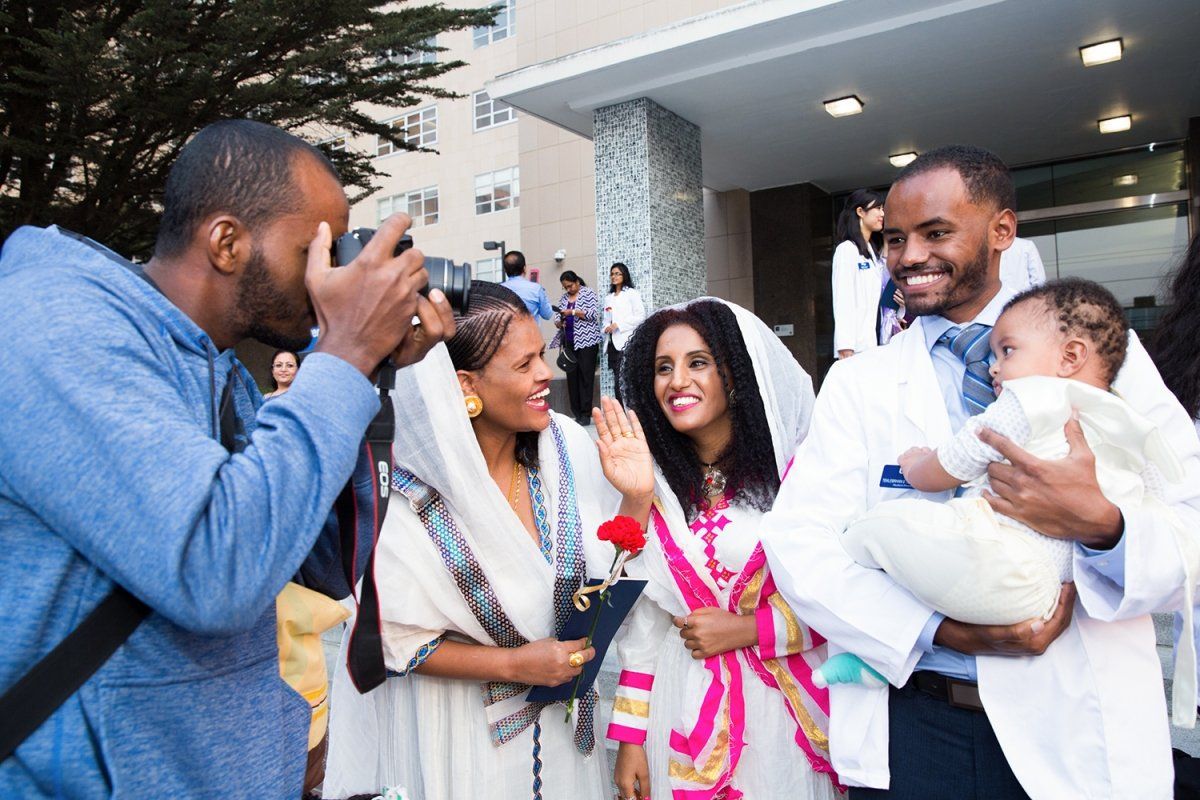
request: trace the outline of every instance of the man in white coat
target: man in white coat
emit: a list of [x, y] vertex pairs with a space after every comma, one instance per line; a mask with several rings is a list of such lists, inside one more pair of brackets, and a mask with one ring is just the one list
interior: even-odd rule
[[[1176, 536], [1200, 532], [1200, 443], [1190, 419], [1166, 388], [1135, 335], [1114, 386], [1133, 407], [1160, 427], [1186, 466], [1187, 480], [1168, 486], [1163, 507], [1121, 509], [1106, 501], [1096, 482], [1093, 458], [1076, 421], [1066, 427], [1071, 453], [1059, 461], [1036, 460], [993, 432], [983, 436], [1013, 463], [990, 468], [993, 508], [1047, 534], [1075, 540], [1074, 585], [1067, 584], [1053, 617], [1009, 626], [975, 626], [943, 618], [881, 572], [859, 566], [846, 554], [837, 539], [851, 520], [880, 501], [916, 495], [899, 474], [896, 457], [910, 446], [940, 446], [968, 417], [979, 386], [971, 386], [978, 364], [968, 367], [953, 348], [953, 337], [973, 324], [992, 326], [1011, 293], [1000, 288], [999, 260], [1016, 233], [1012, 181], [998, 157], [979, 148], [952, 146], [925, 153], [902, 172], [889, 193], [885, 234], [890, 272], [919, 320], [890, 345], [833, 365], [817, 399], [809, 433], [761, 529], [776, 584], [800, 617], [839, 649], [857, 653], [886, 677], [892, 687], [833, 686], [830, 744], [836, 770], [852, 788], [850, 798], [1038, 798], [1170, 798], [1172, 771], [1167, 716], [1149, 611], [1181, 607], [1185, 578]], [[950, 492], [925, 497], [947, 500]]]
[[1016, 236], [1009, 248], [1002, 252], [1000, 263], [1000, 278], [1003, 288], [1015, 293], [1031, 287], [1040, 285], [1046, 282], [1045, 268], [1039, 252], [1033, 241]]

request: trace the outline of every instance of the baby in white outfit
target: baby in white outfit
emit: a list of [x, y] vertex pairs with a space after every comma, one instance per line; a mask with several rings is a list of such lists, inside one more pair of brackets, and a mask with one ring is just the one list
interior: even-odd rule
[[[1179, 480], [1183, 469], [1156, 429], [1109, 389], [1125, 358], [1128, 327], [1121, 306], [1108, 290], [1092, 282], [1070, 277], [1028, 290], [1011, 299], [991, 332], [990, 345], [994, 358], [990, 371], [997, 398], [984, 412], [970, 418], [950, 441], [936, 449], [912, 447], [898, 458], [903, 476], [914, 489], [932, 493], [964, 488], [960, 495], [943, 503], [914, 497], [882, 502], [852, 523], [841, 539], [848, 553], [863, 566], [882, 569], [919, 599], [951, 619], [978, 624], [1012, 624], [1053, 614], [1063, 581], [1070, 581], [1074, 542], [1042, 535], [1014, 519], [995, 513], [983, 496], [989, 463], [1003, 461], [1002, 455], [977, 437], [982, 426], [1002, 434], [1039, 459], [1066, 457], [1069, 448], [1063, 428], [1074, 413], [1095, 456], [1097, 480], [1106, 498], [1119, 505], [1139, 505], [1150, 494], [1160, 494], [1161, 479]], [[818, 683], [859, 682], [865, 664], [850, 654], [841, 654], [813, 674]]]

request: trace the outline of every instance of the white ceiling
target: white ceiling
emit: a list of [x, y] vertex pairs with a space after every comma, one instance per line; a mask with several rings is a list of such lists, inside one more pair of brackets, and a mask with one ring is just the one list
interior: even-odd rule
[[[493, 96], [590, 138], [593, 109], [644, 96], [701, 127], [705, 185], [718, 190], [759, 189], [811, 181], [831, 191], [888, 183], [896, 173], [886, 156], [958, 141], [989, 147], [1012, 166], [1185, 137], [1188, 117], [1200, 116], [1200, 0], [756, 0], [501, 76], [489, 86]], [[1084, 69], [1077, 47], [1117, 36], [1124, 37], [1125, 56], [1118, 62]], [[855, 93], [866, 104], [863, 114], [835, 119], [824, 112], [821, 101]], [[1097, 118], [1132, 113], [1132, 131], [1101, 136], [1096, 130]]]

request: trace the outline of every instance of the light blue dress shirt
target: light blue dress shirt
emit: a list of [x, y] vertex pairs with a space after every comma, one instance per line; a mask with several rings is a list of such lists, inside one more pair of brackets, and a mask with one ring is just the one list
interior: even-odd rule
[[532, 314], [546, 320], [550, 319], [553, 314], [553, 310], [544, 287], [521, 276], [506, 278], [501, 284], [518, 295]]
[[[922, 317], [922, 329], [949, 418], [951, 430], [956, 433], [970, 416], [961, 393], [961, 386], [966, 366], [949, 348], [936, 346], [937, 341], [948, 329], [957, 324], [939, 316]], [[977, 682], [976, 659], [949, 648], [933, 645], [933, 638], [945, 615], [935, 612], [925, 626], [916, 644], [917, 648], [925, 653], [917, 663], [916, 669], [934, 671], [950, 677]], [[1124, 580], [1124, 537], [1113, 549], [1105, 551], [1097, 551], [1077, 544], [1086, 557], [1085, 562], [1121, 586]], [[1013, 293], [1003, 287], [976, 317], [961, 326], [977, 323], [993, 326]]]

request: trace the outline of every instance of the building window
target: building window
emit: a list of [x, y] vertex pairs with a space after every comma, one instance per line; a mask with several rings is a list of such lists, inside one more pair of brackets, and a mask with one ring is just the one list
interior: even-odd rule
[[438, 54], [432, 50], [436, 47], [436, 37], [428, 37], [420, 42], [414, 48], [397, 51], [387, 50], [384, 57], [390, 62], [402, 64], [425, 64], [436, 63]]
[[475, 176], [475, 200], [476, 214], [480, 215], [500, 211], [519, 206], [519, 166]]
[[512, 107], [502, 102], [493, 100], [486, 91], [473, 92], [474, 126], [475, 131], [483, 130], [510, 122], [515, 119], [515, 113]]
[[384, 198], [377, 201], [377, 225], [393, 213], [405, 212], [412, 218], [414, 227], [438, 223], [439, 205], [438, 187], [433, 186]]
[[501, 258], [497, 257], [479, 259], [475, 262], [473, 278], [476, 279], [500, 283], [503, 279]]
[[347, 150], [348, 138], [346, 134], [341, 135], [325, 139], [318, 143], [319, 146], [323, 146], [332, 151], [343, 151]]
[[478, 48], [507, 39], [515, 35], [515, 0], [502, 0], [493, 6], [497, 11], [492, 25], [487, 27], [475, 27], [473, 33], [473, 46]]
[[[437, 106], [430, 106], [388, 121], [389, 126], [400, 131], [404, 142], [415, 147], [428, 147], [437, 143]], [[399, 150], [391, 141], [377, 136], [377, 156], [387, 156]]]

